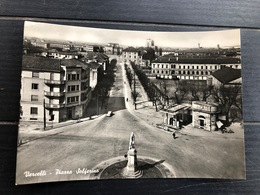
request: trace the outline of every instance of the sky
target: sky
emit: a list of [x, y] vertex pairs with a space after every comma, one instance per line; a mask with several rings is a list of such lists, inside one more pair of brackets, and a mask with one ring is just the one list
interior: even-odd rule
[[99, 28], [78, 27], [74, 26], [60, 25], [36, 22], [30, 22], [26, 21], [24, 28], [24, 37], [32, 37], [49, 40], [51, 39], [56, 40], [60, 40], [76, 42], [91, 43], [99, 44], [116, 43], [120, 45], [131, 46], [137, 47], [146, 46], [146, 40], [150, 38], [150, 39], [154, 40], [155, 45], [159, 47], [186, 48], [197, 48], [199, 43], [201, 47], [217, 47], [218, 43], [222, 47], [227, 47], [240, 46], [240, 30], [236, 29], [215, 31], [187, 32], [168, 32], [142, 31], [120, 30], [103, 29]]

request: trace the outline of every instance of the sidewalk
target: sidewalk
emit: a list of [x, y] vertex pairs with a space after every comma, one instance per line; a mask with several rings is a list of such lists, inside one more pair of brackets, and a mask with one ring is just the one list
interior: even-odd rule
[[63, 129], [60, 127], [63, 127], [82, 122], [94, 119], [99, 117], [103, 115], [97, 115], [90, 117], [82, 118], [78, 120], [71, 120], [55, 124], [47, 124], [47, 126], [45, 130], [44, 130], [42, 122], [34, 122], [36, 123], [29, 122], [25, 122], [21, 121], [19, 124], [19, 130], [17, 144], [18, 146], [29, 142], [40, 138], [56, 134], [61, 133]]
[[135, 81], [136, 79], [136, 90], [140, 95], [137, 99], [138, 102], [143, 102], [137, 104], [137, 108], [135, 111], [135, 108], [133, 100], [129, 83], [126, 77], [126, 74], [123, 62], [121, 65], [122, 67], [123, 78], [125, 85], [124, 83], [124, 88], [126, 96], [127, 99], [128, 97], [128, 101], [126, 101], [126, 107], [130, 113], [141, 119], [150, 125], [156, 127], [157, 124], [162, 124], [163, 122], [163, 114], [155, 111], [155, 107], [153, 106], [151, 101], [148, 101], [148, 98], [146, 93], [137, 76], [136, 75]]
[[[155, 107], [156, 106], [153, 106], [151, 101], [148, 101], [148, 98], [137, 76], [136, 77], [136, 82], [139, 83], [136, 87], [136, 91], [140, 93], [141, 95], [142, 96], [138, 97], [138, 101], [143, 102], [145, 102], [137, 105], [137, 109], [135, 110], [133, 103], [133, 101], [129, 84], [126, 78], [125, 72], [124, 65], [122, 65], [123, 71], [123, 76], [125, 83], [126, 81], [125, 87], [125, 91], [127, 95], [126, 97], [130, 97], [126, 103], [127, 108], [132, 114], [141, 119], [151, 126], [155, 127], [159, 130], [163, 131], [166, 133], [171, 133], [171, 131], [166, 131], [161, 128], [158, 128], [159, 124], [163, 126], [163, 116], [164, 114], [160, 112], [156, 112]], [[227, 137], [237, 139], [244, 138], [244, 134], [243, 125], [242, 127], [239, 123], [235, 123], [230, 126], [230, 128], [235, 132], [233, 133], [226, 133], [222, 134], [221, 131], [214, 131], [210, 132], [202, 129], [199, 129], [192, 127], [192, 124], [186, 125], [188, 126], [183, 126], [183, 128], [179, 130], [177, 130], [177, 134], [182, 135], [201, 136], [210, 137], [214, 136], [215, 137]]]

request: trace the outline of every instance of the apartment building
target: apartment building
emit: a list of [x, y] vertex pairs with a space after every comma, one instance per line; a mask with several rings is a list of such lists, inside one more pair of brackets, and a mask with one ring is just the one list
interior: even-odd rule
[[138, 49], [137, 48], [129, 47], [125, 49], [123, 49], [122, 54], [122, 58], [124, 62], [128, 62], [131, 61], [136, 63], [137, 64], [141, 63], [142, 60], [142, 56], [138, 54], [140, 53]]
[[121, 48], [120, 49], [119, 44], [115, 43], [108, 43], [104, 48], [106, 54], [111, 55], [116, 55], [120, 54]]
[[22, 121], [39, 121], [43, 122], [45, 117], [47, 122], [53, 119], [53, 122], [57, 123], [71, 119], [79, 118], [83, 116], [86, 110], [91, 97], [91, 90], [89, 78], [91, 69], [90, 69], [88, 64], [79, 61], [75, 59], [55, 59], [23, 55], [21, 86], [21, 115], [20, 117]]

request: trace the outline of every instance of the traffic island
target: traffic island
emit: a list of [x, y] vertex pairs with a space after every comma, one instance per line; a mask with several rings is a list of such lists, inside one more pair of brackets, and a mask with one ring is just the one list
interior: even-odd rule
[[127, 166], [128, 161], [123, 157], [119, 157], [107, 160], [94, 167], [93, 170], [99, 170], [99, 172], [97, 173], [91, 173], [89, 177], [89, 179], [93, 180], [98, 179], [123, 179], [144, 178], [176, 178], [176, 176], [172, 167], [167, 163], [163, 160], [159, 160], [147, 157], [140, 157], [139, 155], [137, 162], [138, 166], [137, 167], [138, 172], [143, 174], [139, 175], [137, 173], [137, 177], [130, 177], [125, 175], [125, 169]]
[[171, 178], [175, 177], [173, 169], [168, 165], [166, 166], [165, 160], [160, 160], [152, 159], [148, 157], [137, 157], [137, 151], [135, 147], [135, 136], [133, 132], [132, 132], [130, 137], [128, 151], [123, 157], [114, 158], [103, 162], [92, 169], [94, 170], [98, 170], [94, 173], [90, 173], [90, 179], [122, 179], [126, 178], [130, 179], [139, 178]]

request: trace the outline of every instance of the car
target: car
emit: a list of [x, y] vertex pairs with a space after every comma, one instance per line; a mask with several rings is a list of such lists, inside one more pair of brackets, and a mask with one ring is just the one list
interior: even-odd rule
[[110, 117], [114, 114], [113, 113], [112, 111], [108, 111], [107, 115], [105, 116]]

